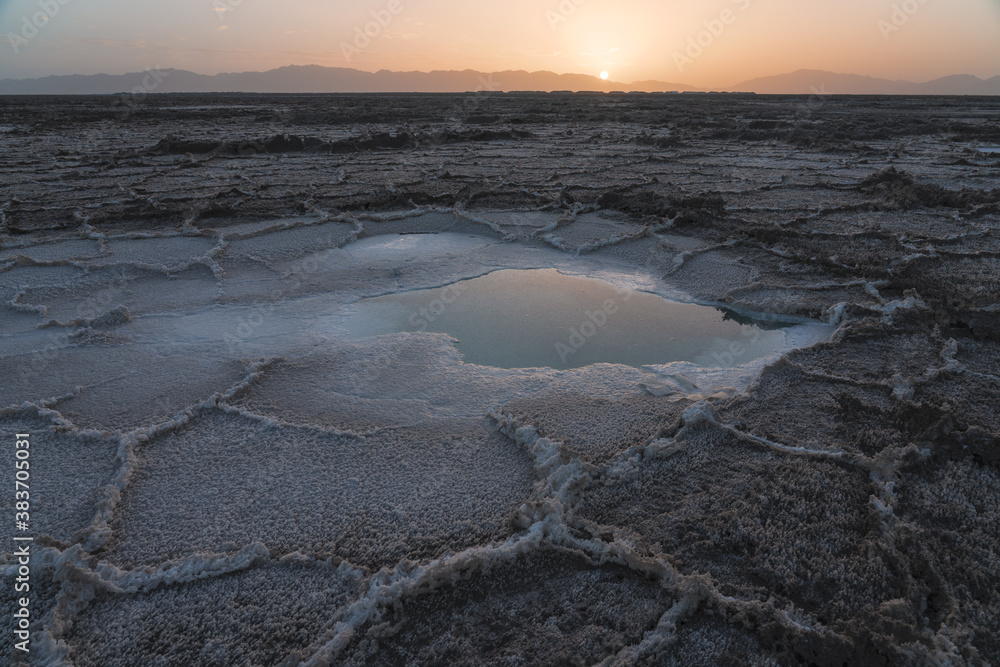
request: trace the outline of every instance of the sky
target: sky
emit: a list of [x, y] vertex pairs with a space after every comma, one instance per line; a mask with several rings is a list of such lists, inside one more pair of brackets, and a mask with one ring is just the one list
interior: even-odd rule
[[557, 0], [356, 0], [0, 0], [0, 78], [26, 78], [58, 74], [119, 74], [153, 68], [179, 68], [205, 74], [266, 70], [291, 64], [351, 67], [368, 71], [453, 69], [554, 71], [561, 73], [608, 74], [613, 81], [628, 82], [653, 80], [705, 87], [734, 85], [752, 78], [811, 68], [920, 82], [952, 74], [972, 74], [985, 78], [1000, 75], [1000, 0]]

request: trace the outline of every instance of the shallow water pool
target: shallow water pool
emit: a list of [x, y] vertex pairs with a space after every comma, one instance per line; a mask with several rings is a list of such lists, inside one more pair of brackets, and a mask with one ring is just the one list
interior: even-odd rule
[[466, 363], [505, 368], [549, 367], [562, 370], [602, 363], [615, 363], [637, 367], [683, 361], [710, 367], [731, 367], [795, 347], [797, 338], [815, 339], [820, 324], [778, 319], [772, 316], [747, 317], [715, 307], [670, 301], [653, 294], [616, 286], [601, 280], [562, 273], [554, 269], [534, 270], [504, 270], [430, 290], [411, 291], [361, 300], [344, 325], [352, 338], [407, 332], [436, 332], [452, 335]]

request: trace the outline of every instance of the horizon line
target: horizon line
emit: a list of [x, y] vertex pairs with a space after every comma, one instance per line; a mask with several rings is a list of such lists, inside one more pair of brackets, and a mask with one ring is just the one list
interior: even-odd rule
[[809, 68], [803, 68], [749, 78], [730, 86], [702, 87], [689, 83], [656, 78], [648, 78], [630, 81], [606, 80], [597, 75], [580, 72], [557, 72], [553, 70], [502, 69], [486, 70], [472, 68], [417, 70], [396, 70], [385, 68], [374, 70], [314, 63], [302, 64], [291, 63], [266, 69], [225, 71], [209, 74], [179, 67], [169, 67], [151, 66], [144, 69], [118, 73], [100, 72], [92, 74], [68, 73], [19, 78], [4, 78], [0, 81], [37, 81], [42, 79], [64, 77], [128, 76], [150, 72], [176, 71], [209, 78], [229, 75], [250, 74], [263, 74], [291, 68], [313, 68], [327, 70], [340, 70], [375, 75], [382, 73], [400, 74], [471, 73], [479, 74], [524, 73], [531, 75], [553, 75], [561, 77], [585, 77], [607, 85], [631, 85], [650, 82], [680, 85], [701, 91], [724, 91], [745, 83], [809, 72], [827, 75], [856, 77], [896, 83], [921, 85], [951, 78], [971, 78], [984, 82], [1000, 78], [1000, 73], [987, 78], [967, 73], [956, 73], [919, 81], [908, 79], [894, 79], [866, 74]]

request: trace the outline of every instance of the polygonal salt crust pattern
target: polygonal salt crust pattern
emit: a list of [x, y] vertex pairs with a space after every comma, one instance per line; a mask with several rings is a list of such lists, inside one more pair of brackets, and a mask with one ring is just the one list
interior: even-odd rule
[[266, 420], [208, 412], [182, 428], [152, 440], [139, 450], [137, 466], [112, 525], [114, 536], [102, 558], [124, 567], [156, 564], [197, 553], [222, 553], [259, 541], [277, 555], [298, 551], [314, 555], [334, 555], [357, 564], [376, 568], [405, 559], [427, 558], [509, 536], [508, 518], [530, 494], [535, 478], [529, 460], [515, 445], [478, 420], [436, 422], [424, 428], [389, 430], [362, 438], [331, 435], [315, 429], [282, 427]]
[[354, 228], [353, 224], [342, 222], [331, 222], [321, 224], [301, 226], [269, 233], [244, 239], [238, 239], [228, 242], [222, 255], [226, 260], [248, 259], [257, 261], [272, 267], [315, 253], [341, 246], [350, 238]]
[[652, 630], [673, 600], [662, 588], [621, 566], [593, 564], [579, 554], [557, 551], [541, 551], [523, 556], [462, 580], [457, 580], [429, 594], [405, 600], [384, 623], [368, 627], [337, 661], [343, 665], [542, 664], [595, 664], [640, 641], [646, 631]]
[[[36, 329], [43, 322], [42, 317], [38, 313], [21, 311], [7, 305], [0, 304], [0, 335], [29, 332]], [[0, 355], [10, 354], [11, 349], [6, 342], [0, 339]]]
[[879, 305], [879, 300], [868, 292], [861, 284], [856, 286], [826, 288], [819, 290], [789, 287], [783, 288], [753, 288], [736, 290], [726, 296], [725, 302], [734, 309], [781, 314], [791, 314], [823, 320], [831, 308], [844, 303], [875, 306]]
[[[116, 347], [104, 346], [69, 347], [50, 351], [35, 364], [30, 373], [11, 373], [6, 383], [0, 385], [0, 405], [10, 405], [27, 400], [41, 400], [63, 396], [79, 387], [80, 392], [59, 402], [57, 409], [78, 427], [105, 431], [118, 430], [125, 431], [162, 422], [179, 411], [226, 390], [245, 376], [245, 364], [227, 359], [218, 348], [211, 346], [190, 346], [172, 349], [133, 345]], [[22, 359], [0, 360], [0, 367], [22, 368], [26, 362]]]
[[120, 306], [126, 307], [133, 316], [182, 310], [195, 310], [216, 303], [219, 289], [216, 278], [208, 266], [194, 265], [175, 274], [168, 275], [150, 270], [123, 265], [113, 267], [92, 269], [84, 276], [60, 285], [43, 288], [31, 288], [18, 299], [18, 304], [46, 307], [45, 319], [65, 324], [82, 320], [92, 320]]
[[542, 435], [563, 442], [567, 450], [594, 464], [604, 464], [631, 447], [642, 446], [676, 421], [690, 401], [673, 402], [650, 396], [638, 396], [615, 401], [565, 392], [514, 399], [503, 406], [502, 410], [509, 413], [522, 422], [536, 427]]
[[355, 572], [323, 562], [292, 562], [267, 564], [213, 578], [186, 583], [168, 585], [133, 594], [99, 593], [78, 616], [65, 640], [70, 647], [71, 658], [77, 667], [128, 667], [141, 664], [184, 665], [276, 665], [294, 654], [301, 659], [323, 630], [360, 592], [360, 580]]
[[64, 288], [78, 280], [87, 273], [86, 270], [72, 266], [20, 266], [16, 265], [9, 270], [0, 272], [0, 300], [9, 302], [26, 290], [33, 289], [40, 290], [46, 288]]
[[737, 264], [723, 253], [702, 253], [686, 259], [677, 271], [670, 274], [669, 279], [673, 285], [694, 295], [709, 298], [716, 298], [736, 288], [744, 288], [754, 283], [756, 279], [756, 272], [751, 268]]
[[[32, 654], [30, 650], [27, 654], [15, 648], [15, 642], [22, 642], [12, 633], [14, 613], [20, 610], [19, 600], [26, 595], [29, 603], [30, 624], [29, 628], [31, 644], [36, 644], [47, 620], [47, 616], [55, 606], [57, 597], [62, 587], [62, 583], [54, 578], [55, 570], [52, 566], [36, 565], [38, 558], [37, 552], [38, 546], [32, 544], [33, 562], [30, 568], [27, 582], [18, 582], [19, 575], [15, 564], [8, 573], [4, 573], [4, 566], [0, 566], [0, 584], [5, 592], [0, 597], [0, 612], [5, 620], [11, 624], [5, 632], [0, 633], [0, 664], [9, 665], [13, 667], [25, 667], [38, 663], [31, 660]], [[19, 583], [27, 583], [30, 588], [26, 591], [17, 591], [14, 586]]]
[[620, 400], [637, 395], [640, 382], [650, 379], [642, 370], [621, 366], [594, 366], [561, 373], [555, 377], [545, 369], [499, 369], [463, 363], [446, 335], [423, 333], [382, 337], [364, 341], [332, 341], [323, 350], [277, 363], [249, 387], [228, 402], [234, 405], [284, 422], [315, 425], [339, 430], [366, 431], [372, 428], [415, 425], [427, 418], [478, 418], [505, 402], [539, 392], [561, 393]]
[[[331, 344], [328, 351], [277, 364], [245, 391], [230, 401], [235, 405], [272, 418], [296, 424], [308, 424], [340, 430], [362, 432], [381, 427], [414, 425], [432, 417], [451, 401], [462, 403], [470, 399], [469, 393], [458, 392], [454, 383], [441, 376], [443, 362], [457, 362], [453, 348], [439, 337], [413, 335], [391, 343], [387, 341]], [[485, 415], [489, 399], [485, 397], [473, 414]], [[465, 385], [473, 384], [469, 378], [453, 378]], [[474, 397], [477, 392], [469, 385], [469, 391]]]
[[918, 387], [915, 393], [915, 400], [922, 401], [951, 413], [959, 428], [979, 427], [989, 433], [994, 442], [993, 448], [996, 452], [995, 462], [1000, 462], [1000, 398], [1000, 379], [971, 374], [945, 372], [932, 382]]
[[663, 275], [674, 269], [677, 254], [668, 247], [664, 246], [660, 239], [654, 236], [649, 236], [643, 238], [626, 240], [619, 243], [601, 248], [596, 252], [599, 256], [617, 259], [648, 271], [655, 275]]
[[910, 574], [916, 581], [927, 623], [935, 631], [943, 625], [949, 626], [953, 639], [963, 646], [972, 646], [979, 652], [976, 658], [966, 648], [963, 652], [970, 664], [988, 663], [1000, 655], [1000, 596], [995, 585], [1000, 578], [1000, 492], [1000, 475], [996, 466], [985, 466], [966, 458], [958, 461], [935, 459], [928, 465], [905, 471], [898, 486], [899, 502], [895, 511], [902, 525], [897, 542], [910, 563]]
[[904, 247], [898, 239], [875, 234], [840, 235], [830, 236], [819, 234], [796, 235], [778, 236], [768, 240], [768, 249], [782, 256], [792, 256], [812, 262], [819, 262], [834, 266], [855, 268], [863, 275], [875, 275], [884, 276], [886, 268], [901, 261], [905, 256], [911, 253], [910, 249]]
[[[98, 512], [102, 489], [111, 483], [121, 464], [117, 459], [119, 444], [117, 439], [105, 439], [53, 431], [49, 421], [27, 416], [0, 416], [0, 433], [12, 439], [15, 434], [29, 433], [29, 492], [30, 512], [29, 531], [20, 534], [35, 537], [47, 536], [65, 542], [70, 542], [78, 532], [90, 528]], [[4, 467], [1, 478], [7, 493], [0, 494], [0, 509], [13, 523], [15, 510], [15, 475], [13, 440], [10, 445], [10, 464]], [[9, 554], [17, 547], [8, 541], [0, 549], [0, 553]]]
[[93, 259], [105, 254], [97, 240], [71, 240], [11, 249], [0, 250], [0, 262], [16, 258], [25, 258], [39, 263], [62, 262], [77, 260]]
[[501, 211], [482, 210], [474, 212], [475, 217], [489, 222], [503, 230], [508, 236], [522, 242], [532, 241], [536, 232], [541, 229], [557, 223], [563, 215], [559, 212], [549, 212], [529, 210], [523, 211]]
[[1000, 377], [1000, 341], [979, 341], [967, 339], [958, 341], [958, 350], [956, 359], [972, 372]]
[[700, 615], [679, 623], [674, 637], [665, 652], [638, 664], [659, 665], [666, 667], [719, 667], [723, 666], [778, 667], [782, 664], [780, 650], [776, 653], [765, 649], [753, 632], [720, 618], [704, 615]]
[[396, 219], [374, 220], [366, 219], [362, 221], [366, 236], [391, 234], [430, 233], [450, 232], [455, 233], [472, 233], [478, 235], [497, 238], [501, 236], [487, 225], [474, 222], [453, 213], [426, 213], [421, 215]]
[[836, 377], [847, 378], [861, 382], [892, 384], [894, 376], [898, 375], [905, 380], [919, 378], [930, 369], [939, 368], [945, 364], [940, 357], [942, 345], [921, 334], [888, 334], [876, 331], [868, 334], [852, 335], [834, 344], [823, 344], [807, 350], [794, 351], [788, 355], [790, 361], [808, 370]]
[[980, 308], [1000, 305], [1000, 257], [924, 257], [913, 261], [901, 270], [895, 281], [901, 285], [912, 285], [922, 297], [943, 301], [950, 306]]
[[[823, 265], [808, 258], [793, 257], [770, 252], [758, 242], [748, 241], [740, 241], [733, 244], [732, 251], [738, 254], [737, 262], [752, 267], [758, 272], [760, 285], [776, 288], [802, 288], [819, 285], [842, 284], [852, 282], [841, 277], [832, 280], [828, 271]], [[810, 294], [814, 290], [805, 290]]]
[[[908, 420], [906, 415], [900, 415], [890, 388], [856, 386], [853, 382], [812, 376], [795, 367], [781, 366], [767, 369], [747, 392], [734, 399], [720, 410], [723, 421], [733, 423], [741, 429], [759, 436], [788, 445], [819, 449], [847, 450], [873, 456], [886, 448], [905, 447], [920, 431], [919, 424]], [[801, 416], [805, 405], [809, 408], [809, 420], [803, 420]]]
[[[825, 448], [807, 455], [720, 431], [710, 437], [690, 425], [643, 450], [608, 459], [646, 430], [646, 421], [623, 408], [621, 435], [596, 423], [585, 454], [606, 470], [564, 461], [546, 484], [570, 474], [563, 501], [584, 503], [577, 514], [525, 480], [523, 514], [541, 512], [552, 535], [592, 535], [587, 516], [622, 524], [586, 541], [620, 555], [631, 538], [687, 571], [708, 571], [722, 590], [707, 595], [707, 608], [689, 609], [663, 650], [649, 655], [645, 664], [752, 663], [880, 664], [993, 663], [997, 658], [996, 478], [996, 390], [997, 216], [996, 161], [969, 147], [997, 141], [995, 102], [964, 102], [960, 118], [950, 98], [880, 102], [834, 95], [802, 119], [794, 101], [726, 96], [639, 96], [493, 95], [472, 115], [461, 97], [289, 97], [276, 104], [199, 98], [111, 122], [92, 119], [108, 112], [81, 98], [20, 102], [6, 111], [17, 132], [0, 134], [7, 159], [0, 167], [6, 197], [0, 215], [0, 303], [28, 289], [51, 298], [61, 317], [112, 307], [102, 292], [135, 282], [131, 314], [210, 307], [224, 288], [227, 302], [281, 304], [291, 296], [363, 294], [439, 285], [442, 266], [482, 269], [535, 266], [551, 259], [535, 231], [565, 218], [553, 236], [603, 236], [573, 225], [601, 215], [621, 216], [622, 230], [662, 222], [663, 203], [697, 195], [721, 200], [722, 206], [688, 211], [675, 228], [587, 252], [588, 260], [625, 261], [712, 301], [740, 301], [818, 314], [844, 300], [844, 338], [767, 372], [752, 394], [719, 405], [719, 421], [788, 444]], [[415, 443], [432, 443], [444, 432], [481, 443], [442, 415], [477, 417], [520, 396], [519, 415], [577, 446], [586, 439], [549, 412], [548, 396], [563, 392], [627, 404], [647, 378], [641, 371], [512, 372], [462, 365], [444, 340], [415, 337], [364, 351], [338, 349], [270, 367], [246, 393], [246, 404], [276, 420], [369, 431], [401, 424], [362, 444], [387, 460], [370, 496], [352, 502], [366, 510], [399, 479]], [[1, 311], [0, 384], [1, 405], [85, 391], [53, 405], [75, 422], [102, 428], [147, 425], [236, 381], [216, 360], [286, 354], [243, 346], [234, 353], [195, 348], [176, 374], [201, 376], [197, 361], [209, 359], [209, 380], [164, 384], [166, 367], [95, 334], [82, 352], [58, 352], [71, 329], [30, 332], [40, 318], [13, 316]], [[498, 583], [441, 622], [458, 628], [463, 612], [489, 642], [500, 634], [476, 609], [482, 606], [518, 632], [488, 645], [454, 631], [412, 630], [436, 596], [491, 577], [478, 574], [405, 603], [389, 627], [365, 628], [364, 641], [381, 641], [386, 662], [407, 652], [512, 662], [570, 656], [589, 611], [554, 629], [534, 615], [524, 631]], [[193, 496], [238, 516], [239, 478], [262, 449], [255, 429], [239, 446], [219, 432], [202, 444], [197, 422], [138, 446], [139, 467], [125, 492], [125, 505], [142, 495], [147, 454], [168, 443], [143, 514], [128, 524], [128, 507], [115, 507], [116, 539], [149, 518], [175, 513]], [[404, 253], [372, 261], [372, 272], [337, 263], [350, 253], [318, 251], [313, 231], [259, 236], [253, 253], [275, 268], [217, 246], [216, 227], [234, 238], [335, 215], [358, 222], [330, 224], [341, 233], [440, 232], [464, 214], [492, 221], [521, 243], [487, 242], [446, 260]], [[361, 121], [372, 133], [516, 125], [534, 135], [525, 141], [445, 144], [340, 155], [157, 156], [149, 150], [170, 133], [221, 141], [286, 133], [350, 138]], [[129, 614], [197, 635], [197, 642], [178, 642], [177, 665], [233, 661], [235, 655], [277, 661], [241, 635], [259, 627], [239, 614], [217, 635], [183, 624], [186, 612], [212, 628], [202, 592], [158, 617], [155, 592], [95, 600], [95, 623], [126, 621]], [[161, 272], [73, 267], [118, 261], [176, 265], [207, 253], [226, 280], [201, 266], [171, 284]], [[286, 487], [305, 474], [306, 490], [325, 482], [309, 458], [264, 458]], [[599, 630], [595, 657], [642, 637], [637, 620], [656, 617], [628, 612], [628, 632]], [[127, 632], [142, 630], [138, 622], [99, 637], [133, 662], [152, 663], [156, 656], [129, 653]], [[554, 563], [559, 571], [536, 567], [560, 589], [596, 566]], [[96, 233], [175, 234], [181, 227], [206, 229], [203, 237], [91, 240]], [[358, 443], [306, 428], [285, 435], [305, 441], [304, 455], [322, 450], [314, 441]], [[184, 477], [212, 446], [239, 456], [210, 458], [212, 479]], [[487, 488], [527, 457], [512, 449], [496, 460]], [[641, 212], [601, 211], [603, 195], [650, 205]], [[436, 552], [438, 533], [429, 545], [389, 546], [388, 559]], [[650, 129], [677, 142], [668, 148], [630, 143]], [[226, 490], [236, 501], [187, 495], [208, 482]], [[140, 338], [150, 323], [139, 319], [110, 333]], [[210, 532], [209, 508], [194, 508], [188, 524]], [[929, 308], [877, 303], [904, 299], [914, 289]], [[67, 492], [66, 517], [94, 483]], [[792, 603], [836, 628], [808, 627]], [[246, 506], [269, 522], [268, 501], [250, 499]], [[395, 523], [388, 521], [371, 525], [392, 543]], [[245, 531], [221, 547], [227, 554], [244, 545]], [[38, 589], [38, 604], [50, 608], [54, 589]], [[152, 527], [172, 536], [177, 527], [155, 518]], [[830, 461], [836, 449], [848, 450], [844, 468]], [[347, 648], [351, 659], [367, 657], [360, 642]], [[420, 206], [435, 207], [434, 215], [406, 217]], [[400, 354], [430, 361], [400, 364], [391, 352]], [[223, 576], [212, 594], [237, 588]], [[899, 581], [885, 575], [886, 549]], [[951, 364], [950, 336], [958, 341], [957, 364]], [[111, 654], [79, 653], [99, 664]], [[386, 516], [396, 507], [378, 506], [372, 516]], [[155, 565], [170, 554], [149, 553]], [[484, 491], [474, 501], [492, 507]]]
[[208, 256], [217, 244], [213, 239], [202, 237], [193, 237], [173, 236], [164, 238], [112, 239], [107, 242], [109, 256], [93, 262], [94, 265], [113, 264], [160, 267], [169, 270], [178, 270], [196, 259]]
[[944, 239], [977, 229], [971, 222], [956, 220], [953, 216], [934, 213], [915, 215], [911, 212], [887, 211], [862, 212], [856, 211], [832, 211], [822, 213], [802, 223], [811, 231], [842, 234], [846, 232], [858, 233], [879, 232], [902, 235], [911, 239]]
[[599, 214], [584, 214], [560, 226], [548, 234], [558, 246], [574, 251], [592, 250], [605, 245], [610, 245], [612, 241], [636, 235], [644, 229], [645, 225], [626, 220], [611, 220], [604, 218]]
[[663, 554], [684, 573], [707, 572], [723, 585], [723, 591], [754, 591], [788, 600], [825, 622], [846, 620], [877, 608], [881, 603], [899, 596], [902, 589], [890, 559], [878, 547], [878, 520], [868, 501], [874, 490], [866, 472], [814, 458], [796, 457], [751, 445], [712, 425], [685, 430], [680, 447], [663, 457], [643, 461], [635, 472], [620, 478], [610, 478], [582, 492], [577, 515], [603, 525], [616, 526], [654, 552]]
[[247, 258], [230, 259], [222, 256], [218, 261], [223, 277], [220, 287], [219, 304], [238, 303], [271, 303], [284, 299], [283, 285], [283, 274], [267, 266], [264, 262]]

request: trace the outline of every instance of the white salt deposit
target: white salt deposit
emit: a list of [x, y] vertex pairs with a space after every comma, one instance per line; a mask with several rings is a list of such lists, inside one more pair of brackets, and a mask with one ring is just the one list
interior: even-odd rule
[[[825, 324], [785, 318], [788, 328], [759, 328], [755, 322], [715, 308], [663, 299], [683, 294], [645, 271], [613, 258], [577, 257], [552, 249], [519, 246], [472, 234], [388, 234], [347, 243], [355, 224], [332, 222], [279, 230], [236, 241], [179, 236], [103, 240], [104, 251], [89, 261], [94, 247], [64, 242], [0, 251], [32, 259], [0, 277], [9, 300], [0, 334], [0, 350], [6, 362], [46, 371], [13, 377], [0, 391], [0, 404], [46, 399], [83, 388], [71, 406], [80, 424], [128, 429], [162, 418], [209, 395], [184, 393], [199, 384], [176, 370], [190, 361], [208, 376], [237, 377], [225, 367], [253, 358], [337, 354], [350, 358], [363, 352], [347, 342], [383, 334], [382, 357], [359, 357], [358, 377], [345, 377], [341, 394], [352, 391], [351, 382], [364, 383], [376, 365], [393, 372], [414, 335], [456, 346], [465, 363], [453, 364], [449, 353], [420, 368], [421, 378], [487, 376], [504, 384], [519, 373], [502, 369], [534, 368], [535, 383], [554, 383], [554, 370], [617, 362], [636, 369], [593, 369], [587, 373], [635, 378], [633, 391], [674, 385], [661, 379], [675, 373], [686, 373], [695, 382], [687, 393], [711, 393], [717, 388], [745, 386], [769, 358], [828, 337], [832, 329]], [[453, 402], [468, 406], [466, 397], [440, 396], [436, 404], [444, 409]], [[484, 414], [491, 402], [485, 400], [459, 414]], [[457, 289], [464, 293], [436, 314]], [[153, 387], [160, 407], [145, 398]], [[472, 365], [495, 367], [488, 371], [475, 370]]]
[[[277, 561], [330, 562], [327, 626], [310, 617], [312, 639], [253, 647], [259, 656], [313, 641], [314, 655], [337, 654], [339, 642], [380, 608], [355, 590], [356, 580], [385, 566], [404, 587], [368, 581], [368, 595], [402, 595], [422, 581], [453, 581], [474, 562], [514, 562], [542, 543], [544, 531], [524, 534], [510, 517], [529, 514], [540, 493], [566, 494], [588, 464], [566, 461], [562, 443], [510, 425], [500, 406], [536, 396], [538, 405], [589, 405], [601, 421], [572, 445], [590, 461], [609, 461], [676, 418], [670, 406], [733, 395], [780, 354], [830, 337], [831, 325], [786, 317], [775, 327], [692, 300], [633, 259], [649, 244], [613, 239], [614, 252], [566, 253], [559, 245], [594, 248], [598, 228], [526, 245], [505, 239], [492, 222], [434, 211], [426, 219], [408, 214], [256, 225], [189, 235], [94, 237], [48, 243], [42, 239], [0, 247], [0, 369], [0, 418], [6, 429], [37, 432], [40, 500], [36, 525], [45, 537], [38, 567], [90, 573], [66, 589], [62, 608], [47, 603], [35, 643], [53, 660], [66, 658], [64, 615], [76, 614], [80, 633], [107, 622], [129, 623], [115, 597], [125, 591], [159, 591], [128, 602], [139, 614], [179, 599], [176, 582], [219, 577], [190, 593], [207, 599], [234, 593]], [[236, 660], [218, 637], [200, 648], [177, 649], [200, 660]], [[603, 428], [628, 434], [634, 421], [637, 431], [620, 442], [588, 439]], [[259, 622], [254, 614], [225, 613], [233, 627]], [[458, 224], [469, 229], [428, 234], [400, 233]], [[718, 281], [743, 274], [720, 263], [713, 267]], [[409, 572], [407, 563], [433, 561], [424, 574]], [[636, 619], [660, 613], [643, 602]]]

